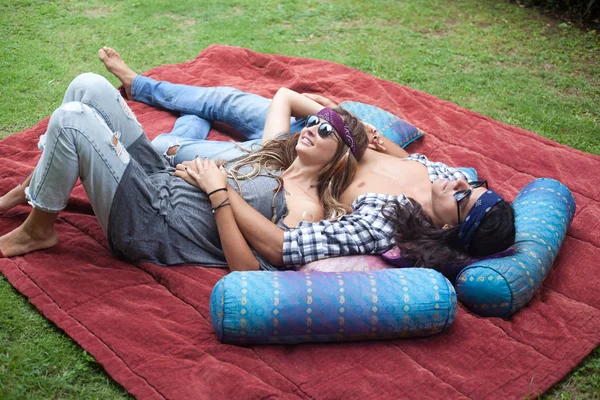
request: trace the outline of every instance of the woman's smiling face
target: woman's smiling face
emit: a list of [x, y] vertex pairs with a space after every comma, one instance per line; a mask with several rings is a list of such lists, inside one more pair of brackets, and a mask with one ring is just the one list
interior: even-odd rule
[[[297, 153], [303, 160], [308, 161], [313, 164], [325, 165], [333, 159], [338, 148], [339, 140], [337, 133], [327, 121], [321, 118], [314, 116], [309, 116], [307, 126], [304, 127], [300, 133], [296, 149]], [[324, 137], [322, 136], [326, 132], [331, 132]], [[316, 120], [311, 120], [311, 118], [316, 118]], [[318, 132], [321, 130], [321, 134]]]

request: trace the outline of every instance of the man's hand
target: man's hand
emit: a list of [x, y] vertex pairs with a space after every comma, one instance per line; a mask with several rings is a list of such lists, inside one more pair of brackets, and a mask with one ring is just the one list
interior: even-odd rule
[[176, 171], [172, 174], [175, 176], [179, 177], [184, 180], [188, 183], [192, 185], [197, 187], [197, 185], [194, 179], [188, 172], [187, 168], [185, 164], [190, 162], [191, 161], [187, 161], [185, 162], [176, 166]]
[[195, 160], [185, 161], [181, 163], [176, 166], [176, 171], [172, 174], [183, 179], [190, 184], [194, 186], [197, 186], [195, 181], [187, 172], [186, 168], [191, 169], [195, 172], [199, 172], [198, 171], [196, 164]]
[[369, 143], [368, 148], [381, 152], [386, 153], [387, 149], [384, 145], [381, 135], [374, 126], [366, 122], [363, 122], [366, 131], [369, 139]]

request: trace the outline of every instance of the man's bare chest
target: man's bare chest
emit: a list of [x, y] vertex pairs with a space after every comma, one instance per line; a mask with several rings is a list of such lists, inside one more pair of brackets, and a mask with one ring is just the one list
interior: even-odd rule
[[376, 193], [387, 194], [396, 196], [403, 195], [413, 198], [418, 201], [418, 199], [430, 193], [431, 189], [431, 184], [427, 168], [422, 164], [416, 161], [402, 159], [390, 157], [381, 157], [377, 159], [370, 160], [360, 165], [354, 178], [352, 183], [344, 193], [341, 200], [346, 204], [349, 204], [361, 194], [370, 193]]

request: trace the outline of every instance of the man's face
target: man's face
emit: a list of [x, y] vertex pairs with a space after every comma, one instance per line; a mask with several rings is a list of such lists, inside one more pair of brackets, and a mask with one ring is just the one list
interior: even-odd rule
[[[484, 187], [472, 188], [464, 179], [452, 180], [438, 179], [432, 185], [432, 209], [434, 219], [444, 225], [454, 226], [461, 223], [467, 215], [475, 203], [487, 189]], [[454, 196], [456, 192], [470, 190], [470, 193], [458, 202]], [[460, 221], [458, 220], [460, 211]]]

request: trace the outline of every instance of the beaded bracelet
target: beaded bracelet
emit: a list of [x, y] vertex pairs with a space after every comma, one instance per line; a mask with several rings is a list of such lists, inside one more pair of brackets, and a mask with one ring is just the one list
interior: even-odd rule
[[215, 214], [218, 209], [222, 207], [229, 206], [230, 206], [230, 203], [225, 203], [227, 204], [222, 204], [217, 207], [213, 209], [212, 208], [212, 213]]
[[215, 214], [218, 209], [222, 207], [229, 206], [230, 206], [230, 203], [226, 203], [229, 199], [230, 198], [226, 198], [226, 199], [222, 201], [219, 205], [211, 209], [212, 213]]

